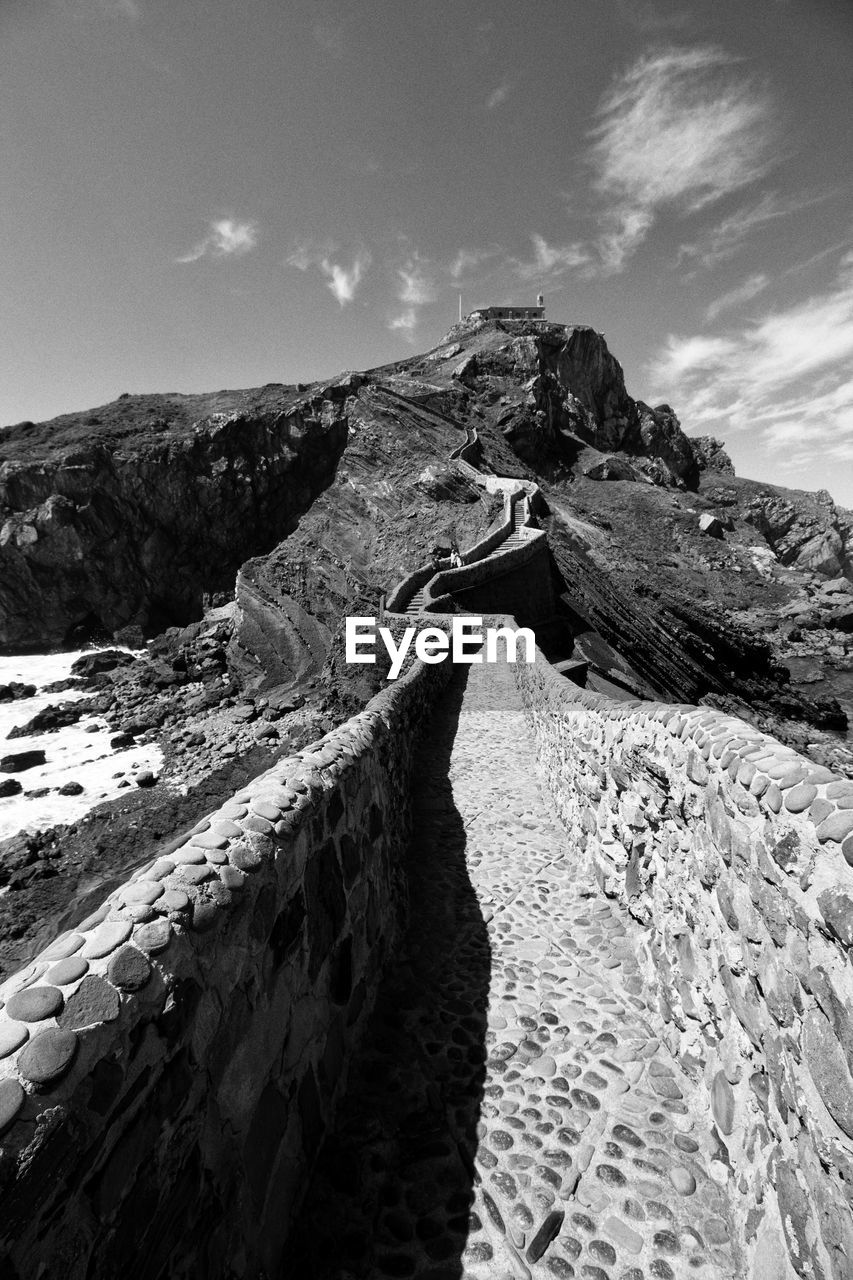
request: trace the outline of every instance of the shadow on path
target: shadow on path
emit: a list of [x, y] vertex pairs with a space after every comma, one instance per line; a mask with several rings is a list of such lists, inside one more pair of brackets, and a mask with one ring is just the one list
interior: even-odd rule
[[334, 1133], [327, 1140], [284, 1257], [283, 1275], [316, 1280], [418, 1276], [425, 1280], [460, 1280], [473, 1197], [474, 1163], [485, 1075], [487, 1014], [491, 966], [490, 940], [466, 867], [466, 836], [463, 818], [456, 806], [448, 774], [469, 668], [459, 668], [424, 733], [414, 770], [413, 837], [408, 856], [410, 918], [406, 935], [384, 981], [351, 1074]]

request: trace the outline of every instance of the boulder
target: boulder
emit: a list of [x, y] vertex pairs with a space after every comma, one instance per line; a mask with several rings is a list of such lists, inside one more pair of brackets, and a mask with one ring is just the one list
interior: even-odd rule
[[36, 692], [36, 686], [19, 682], [13, 682], [0, 685], [0, 703], [8, 702], [20, 699], [28, 698], [34, 696]]
[[111, 649], [104, 649], [82, 655], [71, 664], [71, 676], [88, 677], [109, 672], [136, 661], [135, 656], [123, 650]]
[[823, 616], [823, 620], [828, 627], [848, 634], [853, 633], [853, 600], [849, 603], [830, 610]]
[[719, 518], [709, 513], [703, 513], [699, 519], [699, 529], [704, 535], [721, 540], [725, 537], [722, 523]]
[[638, 470], [625, 460], [613, 457], [608, 457], [584, 468], [584, 475], [593, 480], [614, 480], [634, 482], [649, 482]]
[[21, 752], [0, 758], [0, 772], [7, 773], [18, 773], [35, 767], [42, 766], [47, 762], [44, 750], [33, 750]]
[[88, 703], [81, 701], [76, 702], [68, 702], [58, 705], [54, 704], [43, 708], [25, 724], [13, 727], [7, 736], [10, 739], [33, 736], [40, 733], [53, 732], [78, 722], [82, 716], [89, 711]]

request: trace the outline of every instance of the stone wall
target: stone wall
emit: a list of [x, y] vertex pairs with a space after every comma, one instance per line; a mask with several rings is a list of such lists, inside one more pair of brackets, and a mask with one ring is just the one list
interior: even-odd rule
[[553, 616], [556, 607], [552, 581], [550, 554], [546, 535], [540, 530], [528, 529], [525, 540], [504, 551], [498, 550], [487, 558], [459, 569], [441, 572], [431, 585], [425, 608], [431, 609], [447, 607], [468, 615], [485, 615], [508, 606], [524, 626]]
[[647, 930], [641, 961], [644, 977], [656, 992], [662, 1033], [691, 1075], [706, 1085], [706, 1122], [712, 1129], [717, 1151], [711, 1175], [737, 1193], [742, 1275], [757, 1280], [792, 1278], [849, 1280], [853, 1238], [850, 1198], [853, 1181], [853, 990], [849, 951], [853, 938], [853, 790], [853, 782], [841, 780], [743, 722], [706, 708], [611, 700], [567, 683], [538, 653], [536, 665], [515, 667], [544, 768], [564, 822], [576, 845], [580, 869], [593, 873], [605, 895], [620, 899]]
[[[535, 482], [498, 476], [481, 472], [469, 460], [479, 456], [481, 445], [475, 428], [467, 428], [468, 440], [451, 453], [450, 458], [458, 471], [489, 494], [504, 493], [504, 509], [502, 518], [493, 530], [477, 543], [462, 553], [463, 567], [484, 561], [512, 535], [514, 527], [514, 509], [518, 502], [526, 502], [522, 522], [526, 526], [532, 525], [533, 513], [543, 505], [539, 488]], [[448, 606], [446, 598], [452, 589], [445, 583], [445, 575], [449, 569], [449, 561], [440, 561], [440, 574], [431, 566], [423, 566], [415, 570], [399, 583], [388, 596], [387, 608], [390, 613], [403, 612], [414, 594], [428, 583], [434, 583], [427, 597], [432, 608], [438, 603], [439, 612]], [[514, 598], [497, 600], [491, 599], [488, 604], [489, 609], [511, 609], [515, 607]]]
[[65, 934], [0, 989], [0, 1128], [2, 1132], [0, 1275], [13, 1279], [47, 1276], [73, 1280], [273, 1274], [294, 1210], [346, 1079], [347, 1061], [406, 911], [401, 855], [409, 836], [409, 773], [416, 733], [452, 667], [415, 663], [405, 676], [373, 698], [364, 711], [299, 755], [279, 763], [200, 824], [174, 852], [141, 870], [73, 933]]

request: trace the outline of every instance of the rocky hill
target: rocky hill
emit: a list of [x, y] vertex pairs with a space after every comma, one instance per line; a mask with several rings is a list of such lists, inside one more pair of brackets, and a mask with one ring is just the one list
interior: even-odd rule
[[[628, 396], [620, 366], [598, 332], [583, 326], [490, 323], [457, 325], [434, 350], [406, 361], [308, 386], [274, 386], [202, 396], [125, 396], [102, 409], [0, 432], [0, 649], [16, 653], [116, 637], [149, 646], [148, 655], [128, 664], [96, 664], [80, 676], [89, 692], [72, 710], [102, 715], [120, 743], [158, 741], [166, 759], [160, 783], [97, 806], [80, 822], [6, 840], [0, 853], [6, 893], [0, 896], [0, 969], [25, 962], [44, 927], [71, 903], [85, 902], [129, 864], [162, 852], [163, 835], [204, 816], [212, 794], [231, 788], [354, 712], [382, 684], [382, 669], [344, 664], [340, 639], [345, 614], [375, 614], [383, 594], [454, 539], [465, 549], [498, 526], [503, 505], [451, 463], [450, 455], [477, 436], [479, 471], [537, 480], [548, 507], [538, 520], [547, 531], [558, 613], [536, 636], [551, 658], [586, 658], [591, 686], [619, 697], [654, 696], [731, 708], [840, 772], [853, 776], [845, 712], [853, 713], [853, 518], [824, 494], [806, 494], [738, 478], [718, 440], [688, 438], [669, 405], [649, 406]], [[57, 689], [57, 724], [68, 716]]]
[[[688, 438], [669, 405], [649, 406], [628, 395], [619, 363], [591, 327], [490, 322], [457, 325], [435, 349], [417, 358], [306, 387], [278, 386], [206, 396], [127, 396], [95, 412], [9, 428], [0, 435], [0, 642], [8, 649], [60, 645], [80, 636], [151, 635], [200, 620], [206, 601], [221, 605], [233, 597], [226, 651], [229, 678], [248, 694], [299, 688], [321, 672], [344, 614], [376, 611], [381, 594], [426, 559], [433, 545], [469, 544], [489, 530], [500, 506], [448, 465], [448, 457], [477, 427], [484, 471], [538, 479], [549, 504], [548, 530], [562, 615], [596, 671], [626, 691], [686, 700], [733, 700], [774, 721], [843, 730], [844, 712], [830, 700], [837, 684], [842, 693], [850, 665], [853, 516], [836, 508], [828, 494], [808, 495], [737, 478], [719, 441]], [[806, 684], [789, 682], [786, 659], [811, 663]], [[788, 727], [801, 746], [816, 734]]]

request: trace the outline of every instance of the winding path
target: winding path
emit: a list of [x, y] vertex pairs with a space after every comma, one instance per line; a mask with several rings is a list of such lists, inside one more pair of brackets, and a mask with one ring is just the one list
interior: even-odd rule
[[590, 884], [579, 882], [576, 859], [534, 763], [535, 751], [511, 670], [500, 664], [458, 670], [423, 741], [414, 798], [416, 831], [408, 862], [412, 914], [406, 938], [381, 990], [361, 1051], [355, 1058], [335, 1133], [325, 1146], [285, 1259], [284, 1275], [319, 1279], [417, 1276], [424, 1280], [512, 1280], [538, 1276], [590, 1280], [666, 1280], [697, 1275], [726, 1280], [739, 1272], [728, 1241], [726, 1196], [712, 1174], [726, 1172], [714, 1159], [707, 1105], [665, 1045], [654, 999], [643, 987], [635, 957], [639, 927]]

